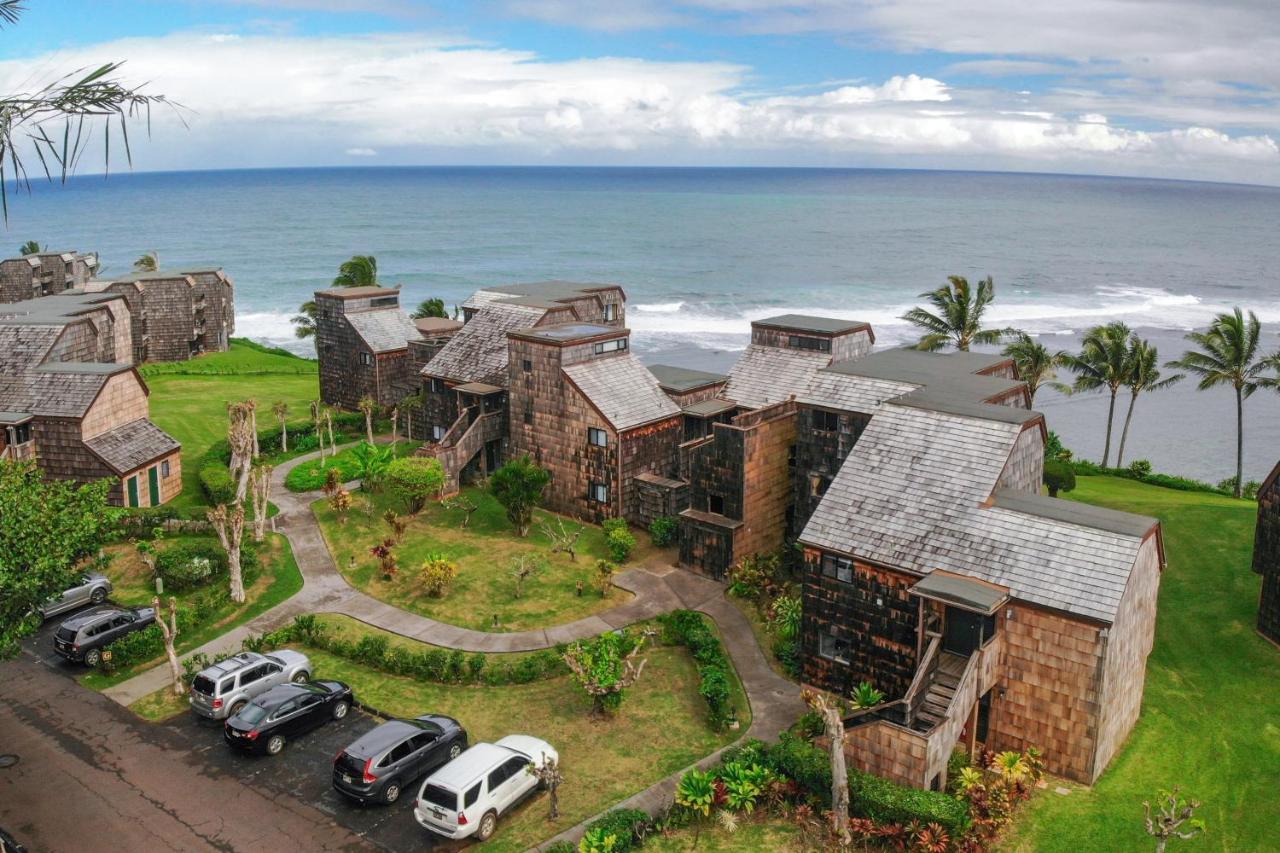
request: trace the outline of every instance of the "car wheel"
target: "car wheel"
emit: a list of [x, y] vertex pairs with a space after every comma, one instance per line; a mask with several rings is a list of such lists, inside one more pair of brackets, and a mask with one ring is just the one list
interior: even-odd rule
[[292, 682], [299, 684], [307, 682], [309, 678], [307, 671], [299, 671], [292, 677]]
[[245, 700], [240, 700], [230, 707], [227, 714], [228, 718], [236, 716], [245, 706], [247, 704]]
[[99, 588], [95, 588], [91, 594], [90, 601], [95, 605], [100, 605], [106, 600], [107, 596], [106, 591], [100, 587]]
[[477, 840], [483, 842], [488, 840], [494, 833], [496, 829], [497, 817], [496, 812], [490, 811], [483, 816], [479, 824], [476, 835]]
[[345, 701], [339, 701], [332, 711], [332, 716], [334, 720], [340, 720], [344, 719], [348, 712], [350, 707], [349, 703]]
[[266, 745], [266, 750], [269, 755], [278, 755], [283, 749], [285, 745], [285, 738], [280, 735], [272, 735], [269, 739]]
[[450, 748], [448, 755], [450, 761], [451, 760], [455, 759], [461, 754], [462, 750], [461, 745], [455, 741]]
[[84, 663], [89, 667], [96, 668], [100, 662], [101, 656], [99, 649], [92, 649], [87, 651], [84, 657]]
[[397, 801], [400, 795], [401, 790], [398, 782], [392, 781], [385, 787], [382, 796], [383, 803], [390, 805]]

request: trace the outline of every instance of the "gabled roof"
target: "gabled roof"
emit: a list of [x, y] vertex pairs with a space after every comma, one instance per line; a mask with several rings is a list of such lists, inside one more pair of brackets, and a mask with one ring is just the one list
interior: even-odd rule
[[[86, 292], [74, 290], [15, 303], [0, 304], [0, 324], [11, 325], [63, 325], [74, 320], [80, 315], [93, 311], [115, 300], [123, 300], [125, 296], [112, 292]], [[4, 355], [0, 353], [0, 359], [5, 359]]]
[[422, 374], [463, 382], [482, 382], [507, 387], [508, 332], [532, 327], [546, 314], [546, 309], [495, 302], [483, 306], [448, 342], [423, 369]]
[[416, 326], [399, 307], [356, 312], [343, 315], [367, 346], [375, 353], [383, 353], [407, 348], [409, 340], [417, 339], [421, 336]]
[[85, 440], [85, 445], [117, 474], [124, 475], [180, 450], [180, 444], [148, 419], [142, 418], [122, 425], [106, 432]]
[[680, 414], [680, 410], [659, 386], [656, 379], [629, 353], [597, 358], [563, 367], [563, 372], [612, 426], [619, 431]]
[[1007, 587], [1013, 598], [1106, 623], [1112, 622], [1143, 542], [1157, 522], [1107, 510], [1061, 507], [1059, 500], [996, 490], [1003, 470], [1024, 427], [1017, 423], [886, 403], [879, 408], [837, 474], [800, 537], [804, 543], [889, 567], [923, 575], [940, 569]]
[[752, 344], [748, 346], [731, 370], [728, 381], [720, 395], [745, 407], [758, 408], [785, 400], [807, 387], [815, 373], [830, 364], [831, 356], [827, 353]]
[[134, 370], [131, 366], [117, 363], [77, 362], [58, 362], [42, 363], [66, 325], [11, 325], [0, 323], [0, 406], [7, 410], [56, 417], [81, 417], [97, 397], [106, 381], [113, 375]]

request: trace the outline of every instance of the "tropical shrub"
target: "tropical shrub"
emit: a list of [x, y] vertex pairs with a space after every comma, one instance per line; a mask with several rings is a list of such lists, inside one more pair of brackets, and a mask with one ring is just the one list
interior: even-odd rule
[[790, 594], [778, 597], [774, 602], [769, 612], [770, 622], [774, 625], [779, 638], [787, 641], [794, 640], [799, 636], [803, 612], [800, 594]]
[[1051, 497], [1056, 497], [1060, 491], [1067, 492], [1074, 490], [1076, 486], [1075, 474], [1071, 466], [1064, 462], [1056, 460], [1046, 460], [1043, 469], [1043, 482], [1048, 489]]
[[403, 503], [410, 514], [416, 514], [424, 508], [428, 499], [439, 492], [445, 482], [445, 473], [439, 460], [429, 457], [402, 457], [389, 462], [382, 477], [385, 487], [392, 496]]
[[420, 567], [418, 578], [420, 584], [426, 595], [437, 598], [442, 597], [447, 593], [458, 573], [458, 566], [456, 562], [448, 559], [441, 554], [430, 554]]
[[155, 573], [163, 579], [165, 589], [170, 592], [181, 592], [205, 585], [215, 578], [227, 572], [227, 559], [224, 551], [212, 541], [207, 543], [197, 542], [174, 543], [158, 551], [155, 558]]
[[724, 726], [736, 713], [731, 701], [731, 664], [721, 642], [706, 616], [695, 611], [679, 610], [657, 617], [663, 627], [664, 641], [687, 647], [698, 666], [700, 680], [699, 693], [707, 703], [710, 723], [717, 728]]
[[636, 682], [644, 669], [646, 660], [634, 661], [644, 642], [644, 636], [637, 638], [625, 630], [606, 633], [594, 639], [577, 641], [569, 646], [562, 657], [580, 685], [593, 701], [592, 716], [615, 712], [621, 705], [625, 690]]
[[678, 784], [674, 802], [679, 806], [698, 816], [707, 817], [716, 803], [716, 792], [715, 781], [710, 773], [692, 769], [682, 776]]
[[651, 522], [649, 530], [653, 544], [658, 547], [666, 547], [673, 544], [678, 533], [678, 519], [668, 516], [661, 516], [656, 518]]
[[777, 594], [779, 590], [777, 576], [781, 566], [781, 555], [775, 554], [755, 554], [746, 556], [730, 569], [729, 577], [730, 583], [729, 591], [733, 595], [755, 601], [770, 597]]
[[625, 527], [625, 521], [622, 527], [609, 530], [606, 535], [606, 547], [613, 563], [624, 563], [630, 556], [636, 544], [635, 536]]
[[587, 835], [598, 833], [595, 837], [611, 837], [615, 839], [613, 850], [621, 853], [640, 846], [652, 825], [652, 820], [646, 812], [638, 809], [618, 808], [607, 812], [601, 817], [587, 825], [586, 830]]
[[718, 775], [724, 786], [726, 805], [735, 811], [741, 811], [749, 814], [753, 812], [758, 802], [764, 795], [775, 776], [767, 767], [757, 763], [731, 763], [723, 766]]
[[967, 826], [968, 810], [964, 802], [944, 793], [907, 787], [887, 779], [853, 770], [849, 775], [851, 814], [871, 819], [877, 822], [907, 824], [916, 821], [925, 824], [936, 823], [953, 835], [962, 835]]
[[605, 829], [597, 828], [585, 832], [579, 844], [579, 853], [616, 853], [623, 849], [617, 836], [609, 833]]
[[1150, 461], [1145, 459], [1138, 459], [1131, 462], [1128, 470], [1133, 477], [1140, 480], [1152, 474], [1152, 465]]
[[508, 461], [489, 478], [488, 487], [491, 494], [505, 509], [508, 518], [515, 528], [518, 536], [523, 537], [527, 535], [532, 519], [534, 508], [541, 503], [544, 491], [551, 479], [550, 472], [538, 466], [527, 454], [519, 458]]

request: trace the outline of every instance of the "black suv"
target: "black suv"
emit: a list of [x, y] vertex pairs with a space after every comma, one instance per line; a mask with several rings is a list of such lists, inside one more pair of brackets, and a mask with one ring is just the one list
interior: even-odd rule
[[341, 793], [362, 803], [377, 801], [388, 804], [394, 803], [404, 788], [425, 773], [454, 759], [468, 747], [468, 734], [454, 718], [429, 713], [411, 720], [391, 720], [368, 732], [337, 755], [334, 762], [333, 785]]
[[54, 635], [54, 648], [57, 653], [70, 661], [81, 662], [91, 667], [96, 667], [101, 659], [101, 650], [114, 641], [128, 634], [144, 629], [155, 622], [155, 611], [149, 607], [126, 609], [107, 607], [94, 609], [79, 613], [63, 622]]

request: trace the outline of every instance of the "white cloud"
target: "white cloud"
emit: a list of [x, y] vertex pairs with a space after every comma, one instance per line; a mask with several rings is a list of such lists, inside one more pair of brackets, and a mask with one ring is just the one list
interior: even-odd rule
[[722, 62], [662, 62], [613, 57], [551, 62], [531, 53], [419, 34], [296, 38], [245, 35], [233, 40], [183, 32], [162, 38], [132, 39], [31, 59], [0, 62], [0, 86], [30, 85], [32, 69], [73, 67], [130, 56], [127, 73], [189, 107], [188, 130], [160, 111], [151, 143], [135, 143], [135, 160], [144, 168], [326, 164], [341, 150], [349, 157], [377, 156], [380, 163], [428, 162], [805, 163], [884, 163], [991, 168], [1044, 169], [1215, 178], [1280, 183], [1280, 150], [1268, 134], [1229, 134], [1206, 120], [1164, 130], [1130, 129], [1111, 111], [1109, 122], [1089, 107], [1087, 90], [1063, 91], [1040, 97], [952, 87], [940, 79], [911, 74], [877, 82], [837, 85], [810, 95], [758, 96], [743, 93], [750, 69]]

